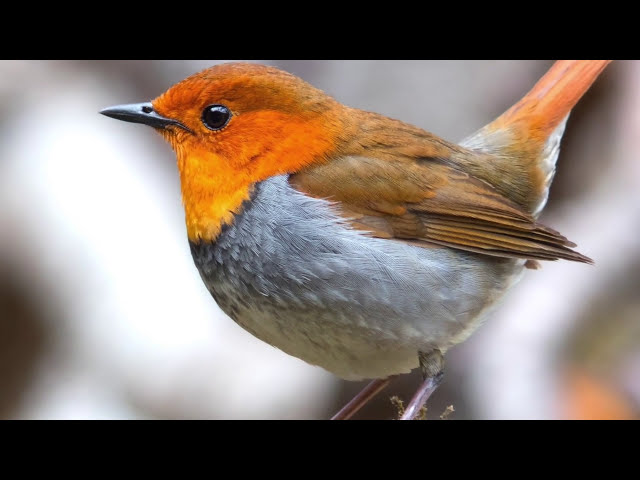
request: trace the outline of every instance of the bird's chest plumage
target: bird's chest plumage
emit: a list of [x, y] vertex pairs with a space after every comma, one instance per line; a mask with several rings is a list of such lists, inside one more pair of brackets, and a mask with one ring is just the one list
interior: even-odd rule
[[334, 211], [329, 202], [304, 196], [290, 187], [285, 176], [277, 176], [259, 184], [251, 201], [213, 243], [191, 243], [193, 258], [207, 287], [223, 311], [250, 333], [288, 353], [348, 379], [371, 378], [406, 372], [417, 366], [417, 352], [437, 348], [444, 350], [467, 337], [474, 329], [482, 315], [521, 274], [522, 261], [489, 257], [444, 248], [428, 249], [410, 246], [399, 242], [371, 238], [347, 226]]

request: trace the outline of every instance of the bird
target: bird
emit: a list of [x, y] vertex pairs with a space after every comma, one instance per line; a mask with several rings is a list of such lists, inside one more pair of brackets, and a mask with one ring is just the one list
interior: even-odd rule
[[610, 61], [604, 60], [557, 60], [529, 93], [496, 119], [459, 142], [450, 142], [412, 124], [345, 105], [302, 79], [273, 66], [237, 62], [216, 64], [175, 84], [151, 102], [113, 106], [99, 111], [110, 118], [152, 126], [171, 146], [176, 154], [189, 248], [202, 281], [221, 309], [242, 328], [270, 345], [347, 380], [371, 379], [371, 383], [332, 418], [348, 419], [398, 375], [420, 368], [423, 380], [401, 418], [414, 419], [443, 378], [445, 352], [468, 338], [485, 320], [502, 297], [528, 270], [540, 268], [540, 261], [566, 260], [588, 264], [594, 261], [575, 250], [576, 244], [537, 220], [548, 199], [562, 137], [571, 110]]

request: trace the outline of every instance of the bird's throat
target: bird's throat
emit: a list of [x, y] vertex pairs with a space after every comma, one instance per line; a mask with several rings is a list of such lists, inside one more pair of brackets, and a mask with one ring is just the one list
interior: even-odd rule
[[241, 213], [243, 203], [250, 199], [252, 182], [236, 171], [225, 167], [225, 162], [217, 162], [204, 156], [192, 155], [185, 157], [178, 155], [178, 164], [180, 173], [182, 196], [185, 212], [186, 227], [189, 240], [195, 243], [202, 242], [215, 242], [222, 230], [223, 226], [232, 224], [235, 216]]

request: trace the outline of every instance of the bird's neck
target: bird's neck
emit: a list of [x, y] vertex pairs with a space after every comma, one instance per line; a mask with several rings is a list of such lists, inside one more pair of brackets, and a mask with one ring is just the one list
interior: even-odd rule
[[252, 183], [242, 175], [226, 166], [226, 162], [218, 162], [214, 161], [206, 155], [190, 154], [188, 158], [178, 154], [178, 165], [180, 173], [182, 196], [185, 212], [186, 227], [189, 240], [195, 243], [204, 242], [214, 242], [222, 231], [223, 226], [232, 224], [235, 216], [242, 212], [243, 202], [250, 199]]
[[329, 121], [323, 115], [316, 115], [311, 118], [300, 118], [275, 112], [267, 112], [259, 115], [249, 113], [237, 119], [234, 126], [236, 134], [232, 136], [218, 137], [216, 141], [203, 141], [179, 142], [174, 135], [166, 135], [176, 153], [181, 180], [182, 197], [185, 209], [188, 238], [193, 242], [214, 242], [225, 225], [232, 225], [235, 215], [242, 212], [244, 202], [249, 200], [254, 185], [270, 177], [298, 171], [306, 166], [326, 161], [335, 149], [338, 135], [347, 130], [342, 121], [331, 116]]

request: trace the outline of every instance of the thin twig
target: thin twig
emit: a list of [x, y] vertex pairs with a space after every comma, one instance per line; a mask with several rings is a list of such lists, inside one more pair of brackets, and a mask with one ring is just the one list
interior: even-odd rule
[[395, 377], [391, 377], [384, 379], [376, 379], [371, 382], [337, 413], [330, 420], [347, 420], [360, 410], [366, 403], [387, 386], [390, 380]]

